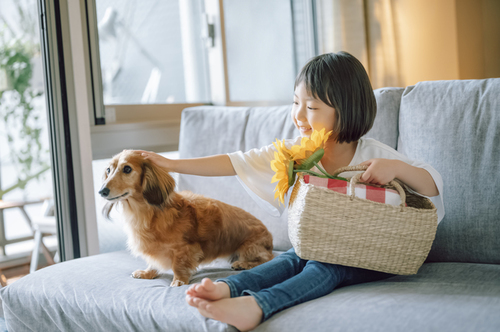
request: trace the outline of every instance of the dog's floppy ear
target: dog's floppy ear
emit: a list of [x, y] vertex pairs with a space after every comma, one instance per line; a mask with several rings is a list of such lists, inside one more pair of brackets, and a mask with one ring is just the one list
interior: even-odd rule
[[168, 199], [170, 195], [175, 189], [175, 180], [170, 176], [166, 170], [153, 164], [151, 161], [146, 161], [143, 165], [143, 178], [142, 182], [143, 196], [149, 204], [157, 206], [162, 206]]

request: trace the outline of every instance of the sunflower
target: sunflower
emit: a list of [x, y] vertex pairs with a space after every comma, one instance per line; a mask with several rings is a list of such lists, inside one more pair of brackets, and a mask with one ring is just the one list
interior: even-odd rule
[[332, 131], [326, 133], [324, 128], [320, 131], [313, 131], [310, 137], [303, 137], [300, 145], [295, 145], [291, 147], [291, 151], [293, 156], [293, 160], [300, 166], [296, 167], [299, 169], [310, 169], [314, 165], [313, 162], [319, 162], [324, 153], [323, 147], [325, 143], [328, 139], [332, 133]]
[[[285, 141], [276, 140], [273, 144], [277, 150], [274, 154], [275, 159], [271, 161], [271, 168], [276, 173], [272, 178], [271, 183], [278, 182], [275, 188], [275, 199], [279, 197], [280, 202], [284, 204], [284, 198], [289, 188], [295, 184], [296, 172], [304, 172], [314, 174], [316, 173], [309, 171], [314, 165], [318, 166], [317, 164], [324, 154], [323, 146], [332, 133], [332, 131], [325, 134], [325, 128], [320, 131], [314, 131], [309, 138], [307, 137], [302, 138], [300, 145], [295, 145], [288, 149], [285, 145]], [[326, 174], [322, 169], [322, 174]]]
[[284, 197], [288, 190], [290, 186], [292, 186], [295, 180], [295, 174], [293, 170], [294, 163], [291, 152], [285, 145], [285, 141], [276, 140], [273, 144], [277, 150], [274, 154], [275, 159], [271, 161], [271, 167], [276, 174], [272, 177], [271, 183], [278, 182], [275, 188], [275, 199], [279, 197], [280, 202], [284, 205]]

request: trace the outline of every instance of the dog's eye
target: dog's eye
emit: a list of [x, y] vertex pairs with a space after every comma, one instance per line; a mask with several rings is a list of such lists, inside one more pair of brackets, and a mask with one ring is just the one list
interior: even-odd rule
[[106, 170], [107, 174], [111, 173], [110, 172], [110, 170], [109, 166]]
[[125, 166], [123, 169], [123, 172], [127, 174], [131, 172], [132, 170], [133, 169], [129, 166]]

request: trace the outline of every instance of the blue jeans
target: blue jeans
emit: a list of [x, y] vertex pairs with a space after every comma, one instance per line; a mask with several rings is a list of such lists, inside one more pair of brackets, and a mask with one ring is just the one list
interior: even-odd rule
[[253, 296], [263, 312], [263, 321], [269, 319], [273, 314], [290, 307], [331, 293], [335, 288], [345, 286], [384, 279], [394, 275], [380, 272], [301, 259], [293, 248], [268, 262], [253, 268], [217, 281], [225, 282], [229, 286], [232, 297], [244, 296], [249, 295]]

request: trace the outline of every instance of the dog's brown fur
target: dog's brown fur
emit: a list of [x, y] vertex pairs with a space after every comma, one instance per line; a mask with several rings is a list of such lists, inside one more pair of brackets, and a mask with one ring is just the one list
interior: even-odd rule
[[[143, 158], [140, 153], [130, 150], [125, 150], [113, 158], [104, 176], [104, 183], [100, 192], [105, 188], [109, 188], [108, 201], [103, 211], [107, 217], [116, 203], [122, 203], [128, 237], [128, 245], [133, 254], [142, 256], [149, 264], [148, 269], [132, 272], [135, 278], [151, 279], [157, 277], [161, 269], [172, 269], [174, 274], [171, 286], [179, 286], [188, 283], [191, 275], [201, 263], [207, 263], [219, 257], [230, 257], [236, 255], [240, 258], [231, 265], [236, 270], [249, 269], [272, 259], [272, 236], [264, 225], [252, 215], [241, 209], [210, 198], [188, 192], [175, 193], [175, 181], [166, 170]], [[127, 166], [132, 169], [128, 174], [125, 170]]]

